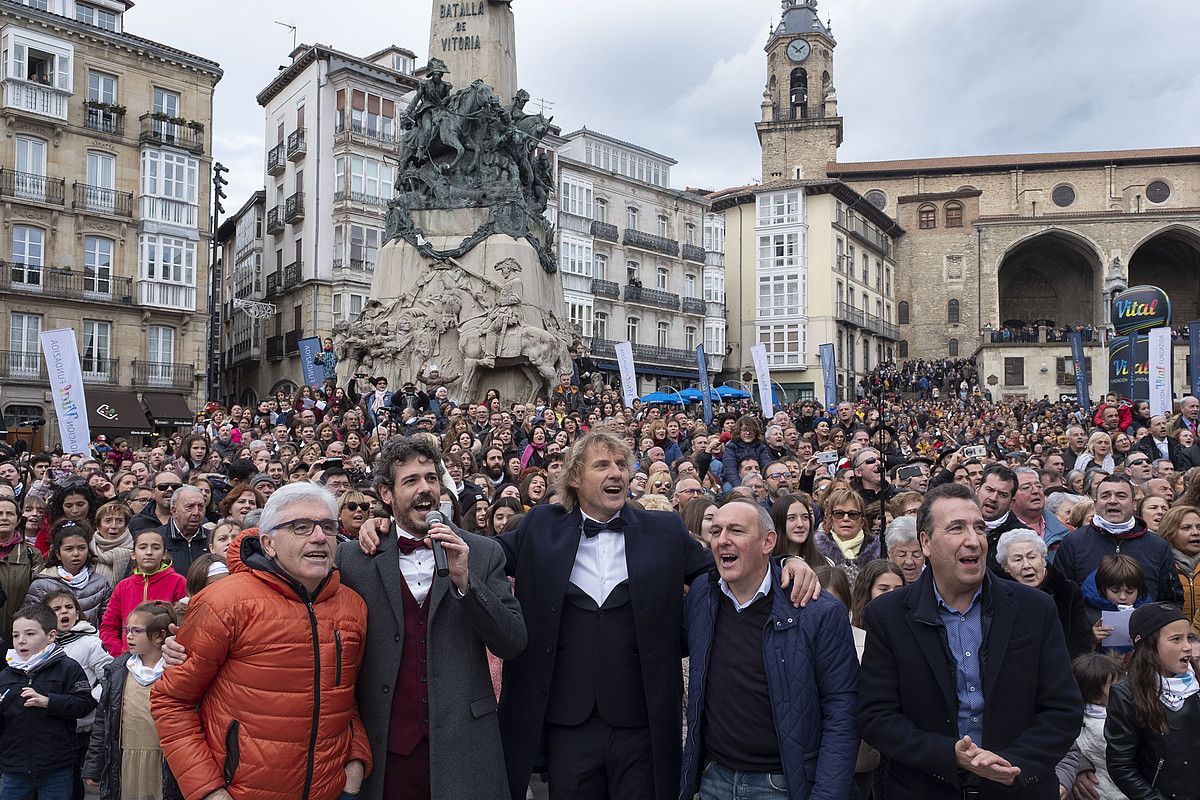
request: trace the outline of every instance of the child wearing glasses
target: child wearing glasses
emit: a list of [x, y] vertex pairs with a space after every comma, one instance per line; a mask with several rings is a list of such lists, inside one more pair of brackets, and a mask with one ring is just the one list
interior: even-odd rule
[[116, 657], [127, 651], [126, 637], [121, 634], [127, 616], [142, 603], [154, 600], [174, 603], [187, 595], [186, 579], [172, 568], [172, 562], [166, 550], [163, 534], [157, 528], [137, 532], [134, 536], [134, 557], [135, 568], [130, 576], [118, 582], [114, 589], [102, 618], [100, 629], [101, 639], [109, 653]]
[[100, 700], [83, 770], [83, 778], [94, 789], [98, 789], [101, 800], [119, 800], [123, 798], [181, 800], [182, 796], [163, 759], [158, 735], [150, 711], [150, 693], [152, 685], [162, 677], [165, 666], [161, 651], [175, 619], [171, 606], [161, 601], [139, 603], [129, 614], [123, 629], [123, 639], [128, 651], [105, 668]]

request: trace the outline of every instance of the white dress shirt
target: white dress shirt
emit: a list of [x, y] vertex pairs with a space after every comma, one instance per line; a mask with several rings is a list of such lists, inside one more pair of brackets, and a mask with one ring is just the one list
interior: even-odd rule
[[1152, 439], [1162, 458], [1169, 458], [1169, 448], [1167, 440]]
[[[581, 524], [579, 545], [570, 578], [570, 582], [594, 599], [598, 606], [602, 606], [610, 591], [628, 578], [624, 531], [603, 530], [591, 539], [584, 534]], [[587, 514], [583, 514], [583, 519], [592, 519]]]
[[[430, 590], [435, 570], [432, 550], [425, 548], [417, 550], [410, 554], [398, 551], [399, 564], [402, 575], [418, 605], [423, 605]], [[396, 527], [398, 537], [413, 539], [417, 538]]]
[[733, 603], [736, 611], [740, 614], [742, 611], [761, 598], [769, 595], [772, 587], [771, 584], [772, 573], [769, 566], [763, 580], [756, 594], [750, 599], [744, 603], [739, 602], [735, 595], [733, 594], [724, 578], [720, 578], [718, 582], [721, 590]]

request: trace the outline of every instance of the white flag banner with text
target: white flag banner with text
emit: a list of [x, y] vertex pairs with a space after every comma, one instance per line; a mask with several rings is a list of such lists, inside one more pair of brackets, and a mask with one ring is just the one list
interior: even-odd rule
[[760, 402], [763, 416], [768, 419], [772, 418], [774, 414], [772, 398], [772, 387], [765, 346], [760, 344], [749, 348], [755, 370]]
[[631, 407], [638, 394], [632, 347], [631, 342], [625, 341], [616, 343], [614, 350], [620, 374], [623, 402], [626, 407]]
[[1172, 348], [1171, 329], [1167, 327], [1158, 327], [1150, 330], [1148, 334], [1149, 340], [1149, 399], [1151, 415], [1163, 415], [1169, 418], [1172, 413], [1172, 397], [1173, 393], [1172, 380]]
[[64, 453], [87, 455], [90, 451], [90, 432], [87, 415], [81, 367], [75, 333], [73, 329], [57, 329], [41, 332], [40, 339], [45, 360]]

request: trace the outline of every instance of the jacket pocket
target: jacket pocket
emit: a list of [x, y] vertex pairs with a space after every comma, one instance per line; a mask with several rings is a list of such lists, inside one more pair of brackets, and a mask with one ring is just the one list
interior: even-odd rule
[[233, 719], [228, 725], [225, 737], [225, 746], [226, 750], [223, 771], [223, 777], [227, 787], [232, 785], [240, 760], [240, 755], [238, 739], [240, 724], [239, 720]]
[[488, 696], [471, 701], [470, 706], [472, 717], [477, 719], [497, 711], [497, 703], [494, 694], [486, 695]]
[[343, 649], [342, 640], [340, 630], [334, 630], [335, 653], [336, 656], [335, 661], [336, 666], [335, 675], [335, 686], [340, 686], [342, 679], [342, 671]]

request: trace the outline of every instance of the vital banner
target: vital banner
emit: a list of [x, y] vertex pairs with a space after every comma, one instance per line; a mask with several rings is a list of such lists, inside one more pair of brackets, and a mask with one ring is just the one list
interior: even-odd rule
[[1160, 327], [1151, 330], [1148, 335], [1148, 369], [1150, 414], [1171, 417], [1173, 392], [1172, 379], [1172, 350], [1171, 329], [1167, 327]]
[[1189, 325], [1189, 352], [1188, 359], [1191, 382], [1191, 396], [1200, 397], [1200, 321], [1191, 321]]
[[712, 403], [712, 389], [705, 356], [704, 347], [701, 343], [696, 349], [696, 356], [699, 375], [699, 389], [702, 394], [703, 411], [705, 423], [711, 425], [713, 416]]
[[46, 362], [52, 397], [58, 422], [63, 452], [69, 454], [90, 454], [90, 429], [87, 417], [85, 397], [80, 361], [74, 329], [56, 329], [42, 332], [40, 338], [44, 357]]
[[298, 346], [303, 373], [304, 384], [310, 386], [320, 386], [323, 381], [324, 371], [316, 362], [316, 358], [321, 353], [322, 345], [319, 337], [311, 337], [299, 340]]
[[749, 348], [755, 370], [761, 408], [763, 416], [768, 419], [772, 418], [774, 414], [772, 398], [772, 387], [765, 346], [760, 344]]
[[833, 343], [819, 344], [819, 356], [822, 368], [824, 388], [824, 401], [827, 414], [831, 414], [833, 408], [837, 405], [836, 378], [834, 363], [835, 356]]
[[1076, 400], [1079, 405], [1087, 414], [1091, 415], [1091, 407], [1086, 364], [1081, 333], [1075, 332], [1069, 336], [1076, 391]]
[[624, 407], [631, 407], [638, 395], [632, 347], [630, 341], [616, 343], [614, 350], [619, 369]]
[[1136, 343], [1131, 354], [1128, 336], [1117, 337], [1112, 340], [1109, 349], [1109, 380], [1108, 391], [1131, 400], [1149, 400], [1149, 339], [1145, 334], [1136, 336]]
[[1169, 327], [1171, 320], [1171, 305], [1168, 295], [1157, 286], [1141, 285], [1127, 289], [1116, 296], [1112, 302], [1112, 323], [1117, 337], [1137, 332], [1141, 333], [1157, 327]]

